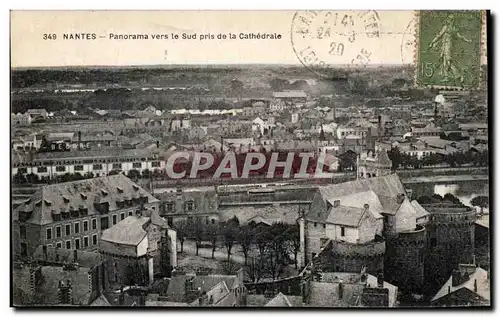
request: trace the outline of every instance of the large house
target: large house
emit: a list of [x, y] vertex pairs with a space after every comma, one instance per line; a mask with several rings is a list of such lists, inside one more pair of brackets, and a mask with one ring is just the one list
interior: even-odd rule
[[135, 214], [137, 209], [142, 207], [152, 211], [157, 209], [159, 201], [124, 175], [115, 175], [110, 176], [42, 186], [31, 197], [20, 204], [13, 211], [14, 253], [16, 257], [24, 258], [31, 255], [39, 245], [70, 249], [96, 249], [102, 232], [128, 217]]

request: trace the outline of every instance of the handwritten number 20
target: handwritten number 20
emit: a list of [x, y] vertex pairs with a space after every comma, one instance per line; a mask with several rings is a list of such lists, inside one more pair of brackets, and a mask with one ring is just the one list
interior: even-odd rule
[[332, 55], [342, 56], [344, 51], [344, 44], [340, 43], [337, 44], [336, 42], [332, 42], [331, 41], [330, 48], [329, 54]]

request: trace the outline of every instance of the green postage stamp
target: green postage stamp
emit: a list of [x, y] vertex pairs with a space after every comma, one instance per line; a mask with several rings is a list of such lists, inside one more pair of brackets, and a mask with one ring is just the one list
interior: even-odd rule
[[420, 11], [419, 15], [417, 63], [416, 82], [418, 86], [437, 86], [445, 88], [468, 89], [473, 89], [478, 87], [481, 81], [482, 31], [483, 11]]

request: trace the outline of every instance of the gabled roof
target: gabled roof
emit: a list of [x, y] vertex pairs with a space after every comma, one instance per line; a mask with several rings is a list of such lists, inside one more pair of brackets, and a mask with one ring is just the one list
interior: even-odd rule
[[411, 203], [413, 207], [414, 207], [416, 211], [416, 215], [417, 219], [423, 217], [428, 216], [429, 214], [429, 212], [422, 207], [418, 202], [419, 201], [413, 200]]
[[[441, 288], [432, 299], [433, 302], [447, 295], [462, 289], [467, 289], [480, 296], [486, 300], [490, 300], [491, 293], [490, 292], [490, 282], [487, 271], [479, 267], [469, 276], [468, 280], [461, 284], [456, 286], [452, 286], [452, 276], [448, 280]], [[476, 283], [477, 290], [474, 289]]]
[[60, 264], [73, 262], [75, 258], [75, 251], [76, 251], [76, 261], [80, 267], [91, 268], [98, 265], [102, 262], [102, 258], [100, 254], [96, 252], [85, 251], [81, 250], [73, 250], [51, 247], [47, 247], [47, 253], [45, 258], [43, 251], [43, 245], [38, 246], [33, 254], [33, 259], [40, 261], [44, 261], [54, 263], [60, 263]]
[[302, 306], [302, 296], [294, 296], [284, 295], [283, 293], [279, 292], [277, 295], [266, 304], [264, 305], [267, 307], [295, 307]]
[[120, 221], [115, 225], [103, 231], [102, 235], [100, 240], [118, 244], [131, 245], [137, 245], [146, 237], [147, 233], [145, 229], [145, 225], [151, 221], [149, 217], [128, 216], [128, 217]]
[[229, 290], [233, 290], [239, 283], [238, 277], [234, 275], [179, 275], [172, 277], [168, 287], [166, 296], [169, 301], [183, 302], [187, 299], [185, 297], [186, 293], [185, 284], [188, 279], [192, 279], [192, 283], [193, 289], [198, 289], [202, 292], [208, 292], [221, 282], [224, 282]]

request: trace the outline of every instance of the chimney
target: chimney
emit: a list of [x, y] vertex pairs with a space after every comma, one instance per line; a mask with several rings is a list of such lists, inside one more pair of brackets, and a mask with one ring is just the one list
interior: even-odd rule
[[341, 300], [343, 299], [343, 295], [344, 287], [342, 281], [340, 281], [338, 285], [338, 299]]
[[44, 244], [42, 248], [43, 250], [43, 260], [46, 261], [47, 261], [47, 246], [45, 245]]
[[477, 292], [478, 290], [477, 287], [477, 279], [474, 279], [474, 292], [478, 293]]
[[461, 275], [460, 271], [455, 269], [455, 270], [452, 271], [452, 286], [457, 286], [461, 284]]
[[448, 286], [448, 294], [452, 293], [451, 292], [451, 286]]
[[159, 148], [160, 142], [158, 141], [156, 141], [156, 147]]
[[405, 198], [405, 194], [403, 193], [401, 193], [397, 195], [397, 202], [398, 204], [402, 204]]
[[118, 298], [118, 303], [121, 307], [122, 306], [125, 304], [125, 296], [123, 288], [124, 289], [123, 285], [122, 287], [121, 285], [120, 292]]
[[78, 260], [78, 251], [75, 249], [73, 252], [73, 262], [75, 262], [75, 264]]
[[336, 208], [340, 206], [340, 200], [334, 200], [334, 202], [333, 207]]
[[384, 283], [383, 273], [379, 273], [377, 276], [377, 284], [378, 288], [383, 288], [383, 281]]

